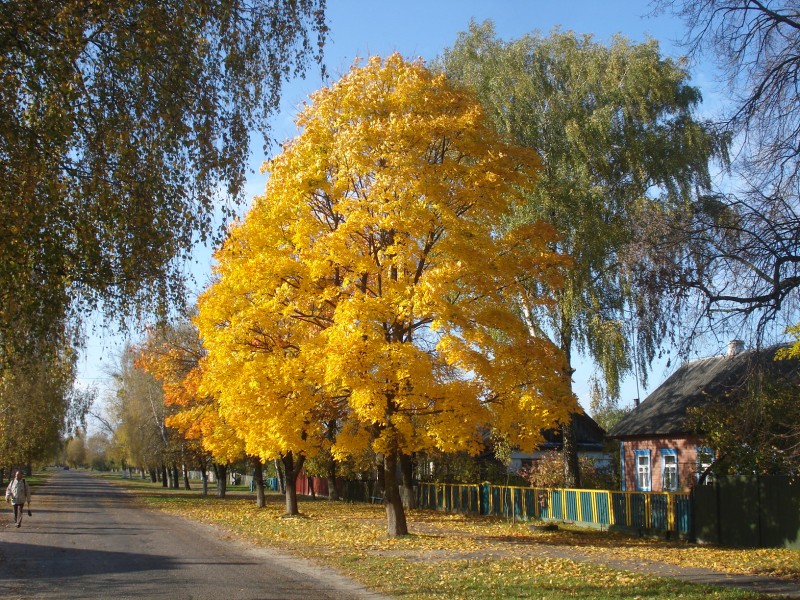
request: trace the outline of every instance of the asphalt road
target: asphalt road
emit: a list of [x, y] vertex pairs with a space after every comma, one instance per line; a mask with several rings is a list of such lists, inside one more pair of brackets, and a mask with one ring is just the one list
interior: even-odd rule
[[6, 504], [0, 516], [0, 598], [95, 599], [169, 598], [173, 600], [198, 599], [308, 600], [380, 598], [332, 571], [264, 549], [250, 548], [212, 528], [135, 506], [125, 492], [88, 474], [75, 471], [59, 471], [43, 486], [33, 490], [32, 517], [26, 515], [21, 528], [13, 527], [13, 510]]

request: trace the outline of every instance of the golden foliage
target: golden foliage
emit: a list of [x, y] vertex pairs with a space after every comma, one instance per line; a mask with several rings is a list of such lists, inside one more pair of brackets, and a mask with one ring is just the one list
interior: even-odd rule
[[[249, 452], [267, 460], [287, 451], [311, 455], [327, 443], [335, 456], [353, 455], [369, 447], [377, 452], [411, 452], [427, 449], [479, 451], [482, 427], [502, 431], [514, 444], [530, 448], [540, 441], [540, 433], [577, 407], [569, 391], [564, 357], [550, 341], [532, 338], [514, 309], [524, 281], [534, 280], [556, 286], [566, 259], [550, 251], [556, 235], [544, 222], [503, 231], [501, 226], [534, 178], [540, 161], [534, 152], [507, 144], [491, 128], [475, 98], [417, 63], [395, 55], [354, 68], [335, 85], [316, 92], [297, 120], [303, 132], [263, 168], [270, 173], [266, 189], [215, 256], [217, 281], [201, 296], [196, 321], [208, 352], [201, 389], [218, 400], [222, 417], [237, 428]], [[337, 436], [326, 435], [333, 426]]]

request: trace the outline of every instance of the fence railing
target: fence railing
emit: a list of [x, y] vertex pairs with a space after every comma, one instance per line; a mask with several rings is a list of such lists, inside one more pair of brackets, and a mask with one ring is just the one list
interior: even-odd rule
[[589, 526], [668, 531], [688, 536], [691, 529], [691, 502], [689, 493], [654, 493], [599, 490], [531, 488], [485, 484], [448, 484], [419, 482], [417, 489], [417, 505], [421, 508], [427, 508], [441, 511], [500, 516], [525, 520], [537, 519], [567, 521]]

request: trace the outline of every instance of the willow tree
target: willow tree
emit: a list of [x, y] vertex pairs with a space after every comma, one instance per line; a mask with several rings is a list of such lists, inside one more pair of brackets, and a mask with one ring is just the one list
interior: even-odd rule
[[[384, 60], [374, 57], [330, 87], [316, 92], [297, 120], [302, 132], [266, 167], [270, 174], [266, 190], [216, 255], [218, 281], [200, 299], [198, 321], [224, 411], [238, 411], [237, 428], [249, 423], [247, 435], [266, 454], [285, 444], [302, 452], [311, 451], [305, 442], [321, 433], [318, 410], [342, 423], [331, 449], [340, 458], [370, 449], [381, 457], [389, 536], [406, 535], [408, 528], [395, 474], [399, 456], [427, 449], [478, 452], [490, 430], [530, 450], [541, 441], [541, 433], [577, 407], [566, 382], [563, 355], [548, 339], [532, 337], [513, 308], [525, 283], [555, 290], [565, 259], [550, 250], [556, 238], [551, 226], [538, 222], [500, 230], [497, 226], [523, 198], [520, 188], [531, 185], [540, 165], [536, 153], [503, 142], [493, 129], [473, 95], [452, 86], [444, 75], [433, 75], [421, 62], [408, 62], [396, 54]], [[548, 306], [550, 297], [529, 298], [538, 307]]]
[[216, 211], [229, 212], [242, 197], [252, 131], [267, 132], [268, 117], [278, 106], [283, 81], [305, 71], [309, 61], [318, 60], [325, 35], [324, 0], [274, 0], [210, 2], [203, 0], [121, 0], [113, 3], [78, 0], [18, 0], [2, 4], [0, 16], [0, 211], [0, 361], [7, 361], [29, 337], [42, 340], [42, 328], [68, 311], [77, 316], [98, 305], [110, 315], [130, 314], [136, 307], [164, 311], [168, 304], [183, 299], [181, 260], [189, 255], [193, 244], [212, 235]]
[[[549, 291], [556, 300], [555, 310], [542, 311], [523, 305], [532, 335], [548, 335], [563, 350], [571, 366], [577, 353], [589, 355], [601, 373], [606, 395], [615, 400], [619, 397], [621, 379], [635, 372], [645, 383], [648, 367], [669, 330], [673, 316], [672, 299], [663, 293], [651, 268], [637, 251], [635, 232], [643, 209], [669, 210], [692, 202], [697, 191], [709, 187], [709, 162], [716, 157], [725, 158], [726, 137], [713, 134], [711, 126], [694, 116], [701, 98], [698, 90], [689, 85], [689, 74], [681, 62], [662, 57], [655, 40], [636, 45], [618, 36], [607, 46], [590, 37], [555, 31], [550, 36], [530, 35], [507, 42], [498, 39], [490, 22], [473, 24], [444, 55], [440, 65], [450, 77], [474, 89], [497, 131], [521, 145], [538, 150], [544, 162], [539, 181], [516, 211], [510, 223], [530, 222], [545, 217], [559, 232], [558, 250], [574, 258], [563, 289]], [[573, 428], [564, 430], [567, 481], [570, 486], [580, 485]]]

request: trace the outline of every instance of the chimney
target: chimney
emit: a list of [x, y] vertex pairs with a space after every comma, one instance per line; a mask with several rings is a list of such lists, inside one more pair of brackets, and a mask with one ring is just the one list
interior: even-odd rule
[[741, 340], [735, 339], [728, 342], [727, 357], [732, 357], [737, 355], [744, 351], [744, 342]]
[[634, 403], [634, 408], [638, 408], [640, 404], [640, 399], [637, 397], [633, 399]]

